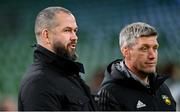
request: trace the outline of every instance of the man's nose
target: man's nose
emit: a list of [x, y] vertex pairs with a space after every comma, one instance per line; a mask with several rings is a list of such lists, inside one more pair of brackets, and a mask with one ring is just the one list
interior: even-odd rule
[[78, 40], [78, 35], [77, 37], [76, 32], [72, 32], [71, 39], [72, 40]]
[[151, 59], [155, 59], [157, 56], [157, 50], [151, 49], [149, 51], [148, 58]]

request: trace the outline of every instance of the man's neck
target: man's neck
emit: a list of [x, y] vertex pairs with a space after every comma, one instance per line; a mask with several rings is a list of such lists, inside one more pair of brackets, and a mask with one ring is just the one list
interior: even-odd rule
[[145, 85], [149, 85], [149, 83], [148, 74], [146, 74], [142, 72], [136, 72], [134, 69], [133, 71], [133, 67], [132, 69], [125, 61], [125, 64], [130, 72], [134, 75], [136, 75], [136, 76], [140, 81], [141, 79], [141, 83], [142, 81]]
[[149, 81], [148, 76], [147, 74], [140, 73], [136, 73], [138, 74], [134, 74], [147, 85], [149, 85]]
[[[137, 73], [132, 72], [129, 68], [128, 70], [131, 74], [134, 79], [140, 81], [143, 85], [147, 86], [145, 85], [149, 85], [149, 80], [148, 76], [145, 75], [142, 77]], [[144, 77], [145, 76], [147, 77]]]

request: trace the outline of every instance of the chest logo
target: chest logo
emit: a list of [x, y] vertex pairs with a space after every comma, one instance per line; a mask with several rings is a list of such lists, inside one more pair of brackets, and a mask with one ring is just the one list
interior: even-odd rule
[[146, 106], [147, 105], [142, 102], [143, 101], [138, 100], [136, 107], [137, 108], [141, 108]]
[[165, 103], [165, 104], [170, 105], [171, 105], [171, 101], [169, 97], [166, 95], [161, 95], [162, 98]]

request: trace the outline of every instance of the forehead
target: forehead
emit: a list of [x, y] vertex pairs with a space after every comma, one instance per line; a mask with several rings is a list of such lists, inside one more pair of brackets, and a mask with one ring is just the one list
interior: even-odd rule
[[138, 45], [158, 45], [157, 36], [150, 36], [148, 37], [141, 37], [136, 39], [137, 46]]
[[62, 12], [58, 12], [60, 13], [57, 13], [55, 17], [55, 21], [56, 21], [58, 26], [67, 27], [69, 27], [76, 28], [77, 26], [75, 17], [71, 14], [69, 14]]

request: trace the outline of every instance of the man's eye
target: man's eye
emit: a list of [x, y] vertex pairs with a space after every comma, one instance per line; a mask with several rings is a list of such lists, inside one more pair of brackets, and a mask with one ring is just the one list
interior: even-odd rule
[[149, 49], [147, 47], [143, 47], [139, 50], [143, 51], [147, 51]]
[[77, 30], [74, 30], [75, 33], [77, 33]]
[[157, 47], [152, 48], [155, 50], [156, 50], [159, 48]]
[[71, 30], [65, 29], [67, 30], [63, 30], [66, 32], [71, 32]]

